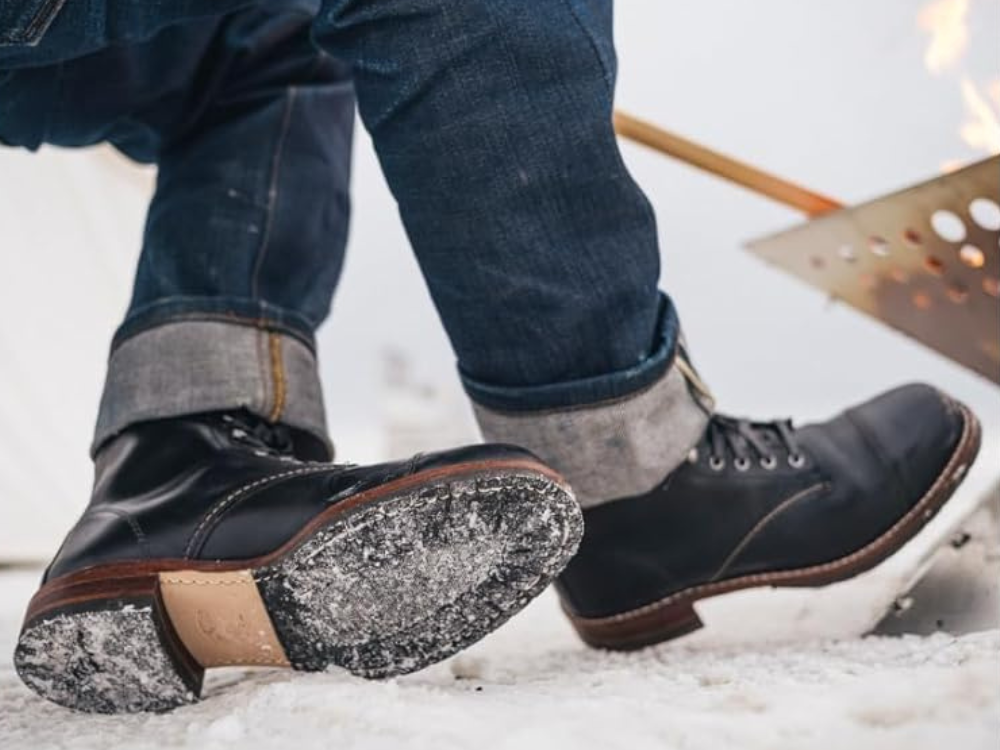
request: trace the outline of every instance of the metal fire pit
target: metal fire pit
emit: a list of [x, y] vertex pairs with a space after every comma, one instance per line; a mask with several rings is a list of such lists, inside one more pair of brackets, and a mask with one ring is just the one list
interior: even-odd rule
[[1000, 159], [1000, 155], [864, 204], [827, 213], [792, 229], [748, 243], [751, 253], [912, 337], [996, 383], [1000, 381]]

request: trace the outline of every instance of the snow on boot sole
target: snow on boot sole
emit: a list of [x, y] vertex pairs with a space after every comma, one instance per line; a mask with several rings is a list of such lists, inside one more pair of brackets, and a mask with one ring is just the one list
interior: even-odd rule
[[283, 666], [312, 672], [336, 665], [367, 678], [384, 678], [415, 671], [454, 654], [490, 633], [537, 596], [565, 566], [579, 544], [583, 528], [579, 507], [568, 488], [545, 467], [521, 461], [459, 466], [406, 478], [353, 497], [325, 511], [279, 549], [265, 557], [241, 561], [152, 560], [106, 564], [79, 571], [46, 583], [32, 599], [14, 656], [16, 669], [24, 682], [43, 697], [76, 710], [106, 713], [168, 710], [198, 700], [205, 668], [220, 666]]

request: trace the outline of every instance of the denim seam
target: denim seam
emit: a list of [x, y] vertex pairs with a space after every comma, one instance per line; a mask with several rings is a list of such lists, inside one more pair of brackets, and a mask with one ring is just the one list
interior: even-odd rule
[[[570, 0], [563, 0], [576, 22], [590, 42], [594, 53], [603, 71], [605, 83], [612, 101], [614, 97], [614, 84], [612, 75], [601, 52], [596, 38], [583, 22]], [[638, 185], [632, 177], [624, 161], [612, 127], [612, 144], [620, 170], [625, 175], [625, 179], [632, 182], [638, 189]], [[646, 216], [652, 227], [656, 226], [655, 214], [648, 198], [640, 191], [643, 196], [642, 200]]]
[[269, 421], [276, 422], [281, 418], [285, 405], [287, 384], [284, 369], [281, 338], [278, 334], [268, 332], [271, 373], [273, 381], [273, 405], [269, 417]]
[[[66, 0], [49, 0], [40, 8], [36, 14], [24, 28], [20, 30], [14, 30], [15, 34], [20, 33], [27, 39], [30, 46], [36, 45], [50, 25], [56, 16], [65, 4]], [[36, 33], [39, 35], [38, 40], [32, 40]]]
[[564, 3], [574, 20], [577, 26], [588, 40], [601, 68], [606, 87], [609, 95], [613, 98], [614, 92], [611, 74], [602, 54], [598, 43], [594, 35], [587, 27], [580, 17], [570, 0], [564, 0]]
[[264, 261], [267, 255], [274, 221], [274, 209], [277, 202], [279, 177], [292, 115], [297, 97], [297, 86], [289, 88], [275, 149], [272, 159], [267, 198], [267, 211], [264, 230], [253, 268], [250, 289], [250, 298], [259, 299], [259, 290], [260, 276]]

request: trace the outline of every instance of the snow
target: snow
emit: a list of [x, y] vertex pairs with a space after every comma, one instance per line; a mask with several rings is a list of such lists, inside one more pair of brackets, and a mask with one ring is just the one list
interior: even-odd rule
[[775, 619], [774, 637], [763, 641], [743, 635], [741, 617], [716, 622], [691, 638], [633, 654], [608, 654], [587, 649], [576, 639], [551, 594], [546, 594], [503, 629], [458, 657], [418, 674], [384, 682], [368, 682], [343, 673], [299, 674], [281, 670], [225, 670], [212, 674], [203, 702], [168, 714], [110, 717], [75, 714], [39, 700], [18, 682], [10, 661], [22, 611], [38, 580], [37, 570], [0, 572], [0, 748], [67, 749], [221, 748], [423, 748], [603, 748], [763, 749], [833, 747], [927, 750], [995, 748], [1000, 731], [1000, 629], [954, 637], [949, 635], [820, 639], [796, 635], [794, 627], [781, 628], [780, 609], [744, 598], [743, 615]]

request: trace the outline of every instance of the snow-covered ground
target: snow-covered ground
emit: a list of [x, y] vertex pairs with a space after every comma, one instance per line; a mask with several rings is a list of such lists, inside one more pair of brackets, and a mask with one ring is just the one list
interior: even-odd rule
[[[748, 590], [701, 602], [697, 610], [707, 627], [682, 640], [634, 654], [611, 654], [589, 650], [575, 637], [551, 590], [495, 634], [459, 656], [416, 675], [386, 682], [366, 682], [342, 672], [316, 674], [234, 669], [210, 672], [202, 703], [165, 715], [110, 717], [79, 715], [42, 701], [21, 685], [10, 662], [23, 612], [41, 573], [36, 568], [0, 570], [0, 750], [103, 750], [257, 748], [331, 749], [376, 748], [599, 750], [793, 749], [995, 750], [1000, 735], [1000, 553], [996, 536], [1000, 511], [991, 464], [980, 462], [941, 513], [895, 556], [862, 576], [821, 589]], [[898, 616], [883, 617], [893, 602], [917, 601]], [[961, 635], [914, 636], [908, 632], [932, 632], [943, 624]], [[917, 573], [930, 564], [932, 573], [905, 598]], [[995, 457], [998, 445], [987, 441], [983, 453]], [[862, 638], [872, 630], [903, 635]], [[946, 542], [959, 536], [967, 541], [958, 548]]]
[[[387, 683], [364, 683], [342, 674], [228, 673], [213, 677], [205, 702], [166, 716], [89, 717], [46, 705], [21, 686], [10, 664], [22, 613], [40, 572], [0, 570], [0, 749], [91, 748], [399, 748], [673, 748], [721, 750], [767, 748], [993, 750], [1000, 744], [1000, 630], [953, 636], [859, 637], [907, 577], [905, 564], [876, 578], [824, 591], [741, 594], [705, 607], [706, 630], [675, 644], [628, 656], [589, 652], [577, 641], [549, 595], [467, 654], [420, 674]], [[945, 162], [980, 158], [957, 134], [967, 118], [959, 82], [966, 76], [984, 87], [996, 77], [1000, 56], [994, 32], [1000, 12], [998, 0], [972, 1], [969, 51], [959, 66], [932, 77], [923, 67], [928, 40], [915, 21], [924, 0], [747, 3], [740, 0], [706, 0], [695, 4], [619, 2], [617, 28], [621, 65], [619, 106], [852, 203], [934, 176]], [[86, 501], [91, 468], [86, 456], [109, 339], [125, 306], [152, 175], [98, 153], [0, 151], [0, 390], [17, 397], [0, 399], [0, 559], [47, 559]], [[663, 286], [675, 296], [699, 364], [726, 410], [757, 416], [825, 417], [845, 405], [909, 379], [937, 384], [976, 408], [989, 440], [978, 466], [983, 490], [1000, 465], [1000, 410], [995, 387], [913, 343], [759, 263], [740, 249], [741, 242], [795, 224], [801, 217], [638, 147], [625, 145], [625, 159], [657, 209], [664, 265]], [[363, 462], [476, 438], [454, 374], [451, 356], [366, 137], [359, 135], [354, 185], [355, 220], [346, 271], [333, 318], [319, 335], [330, 420], [342, 459]], [[386, 360], [407, 362], [411, 391], [385, 392]], [[997, 575], [983, 571], [980, 579], [997, 589]], [[393, 305], [372, 305], [372, 289]]]
[[[556, 750], [671, 748], [690, 750], [810, 748], [995, 750], [1000, 734], [1000, 550], [997, 546], [997, 504], [993, 461], [974, 466], [964, 485], [933, 521], [899, 553], [863, 576], [819, 590], [797, 589], [744, 591], [699, 603], [697, 611], [707, 626], [686, 639], [633, 654], [600, 653], [583, 647], [560, 612], [550, 590], [508, 625], [461, 655], [418, 674], [386, 682], [367, 682], [340, 672], [312, 674], [234, 669], [210, 672], [203, 702], [165, 715], [103, 717], [76, 714], [39, 699], [20, 683], [10, 662], [22, 615], [41, 573], [37, 568], [0, 570], [0, 749], [137, 750], [144, 748], [184, 748], [190, 750], [280, 748], [431, 748], [435, 750], [504, 748]], [[933, 585], [905, 594], [918, 571], [931, 564]], [[894, 601], [917, 603], [876, 628]], [[914, 636], [907, 631], [931, 632], [942, 623], [965, 635]], [[862, 638], [874, 628], [903, 635]], [[998, 444], [986, 442], [984, 455], [996, 456]], [[946, 542], [959, 536], [967, 541], [957, 547]], [[989, 495], [995, 508], [979, 505]]]
[[[719, 623], [683, 641], [628, 655], [600, 653], [584, 648], [560, 614], [555, 596], [545, 595], [506, 627], [459, 657], [415, 675], [386, 682], [366, 682], [343, 673], [297, 674], [286, 671], [226, 671], [212, 676], [204, 702], [169, 714], [114, 717], [79, 715], [41, 701], [22, 687], [12, 669], [10, 656], [23, 608], [36, 583], [38, 571], [0, 572], [0, 748], [31, 749], [242, 748], [348, 749], [353, 748], [515, 748], [519, 750], [681, 748], [688, 750], [811, 748], [905, 748], [909, 750], [994, 750], [1000, 737], [1000, 630], [955, 636], [812, 639], [779, 622], [771, 639], [748, 638], [735, 618]], [[744, 614], [776, 613], [744, 601]]]

